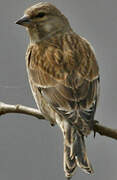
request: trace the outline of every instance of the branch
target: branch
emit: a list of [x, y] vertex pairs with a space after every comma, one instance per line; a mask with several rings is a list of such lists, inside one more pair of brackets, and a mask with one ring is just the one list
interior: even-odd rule
[[[9, 113], [16, 113], [30, 115], [35, 117], [41, 120], [46, 120], [38, 109], [31, 108], [26, 106], [18, 105], [13, 105], [7, 104], [0, 102], [0, 115], [3, 115]], [[103, 126], [98, 123], [97, 124], [97, 120], [96, 122], [95, 120], [94, 129], [95, 134], [96, 132], [103, 136], [106, 136], [117, 140], [117, 129], [112, 129], [105, 126]]]
[[18, 105], [20, 104], [14, 105], [7, 104], [0, 102], [0, 115], [3, 115], [9, 113], [16, 113], [30, 115], [35, 117], [41, 120], [45, 119], [44, 118], [41, 113], [40, 113], [38, 109], [31, 108], [26, 106]]
[[100, 125], [101, 124], [96, 123], [94, 126], [94, 132], [96, 132], [103, 136], [106, 136], [117, 140], [117, 129], [108, 128], [108, 127]]

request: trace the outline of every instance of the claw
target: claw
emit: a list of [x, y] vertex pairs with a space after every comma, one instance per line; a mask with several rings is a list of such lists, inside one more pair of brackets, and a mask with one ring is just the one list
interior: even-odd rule
[[50, 124], [53, 128], [55, 125], [55, 124], [51, 122]]
[[54, 127], [56, 123], [55, 122], [51, 120], [50, 123], [51, 126]]
[[[94, 121], [94, 125], [97, 124], [99, 124], [99, 121], [95, 120]], [[94, 139], [96, 136], [96, 131], [94, 129]]]
[[96, 136], [96, 131], [94, 129], [94, 139]]

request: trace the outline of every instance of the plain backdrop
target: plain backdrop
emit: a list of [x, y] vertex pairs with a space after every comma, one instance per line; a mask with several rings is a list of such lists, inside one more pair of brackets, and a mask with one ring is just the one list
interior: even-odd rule
[[[30, 116], [15, 114], [8, 114], [0, 117], [0, 180], [65, 180], [63, 169], [63, 145], [62, 134], [57, 126], [53, 128], [47, 122], [39, 120]], [[101, 123], [113, 128], [117, 128], [117, 0], [47, 0], [55, 5], [67, 16], [74, 31], [83, 36], [90, 41], [94, 48], [100, 69], [101, 81], [101, 95], [96, 115], [96, 119]], [[25, 64], [25, 52], [29, 41], [27, 33], [24, 28], [19, 26], [14, 23], [18, 18], [22, 16], [25, 9], [33, 4], [34, 4], [40, 1], [26, 0], [1, 0], [0, 3], [0, 101], [11, 104], [21, 104], [36, 107], [28, 82]], [[117, 180], [117, 141], [101, 136], [97, 134], [95, 140], [93, 137], [93, 132], [86, 140], [88, 156], [92, 163], [95, 171], [95, 175], [91, 176], [84, 173], [78, 169], [72, 180]]]

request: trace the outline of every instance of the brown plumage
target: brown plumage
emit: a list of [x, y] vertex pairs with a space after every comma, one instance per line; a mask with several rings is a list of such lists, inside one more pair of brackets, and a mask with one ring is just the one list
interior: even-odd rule
[[96, 110], [97, 102], [99, 94], [99, 71], [95, 56], [91, 46], [86, 40], [75, 33], [71, 28], [67, 19], [56, 7], [49, 3], [40, 3], [31, 7], [25, 11], [24, 17], [20, 19], [17, 23], [26, 27], [29, 33], [30, 39], [30, 43], [27, 50], [26, 57], [26, 63], [29, 80], [32, 91], [33, 94], [38, 107], [42, 113], [46, 118], [50, 120], [51, 124], [57, 123], [61, 129], [63, 133], [64, 141], [64, 169], [66, 177], [68, 178], [72, 177], [73, 174], [77, 166], [78, 166], [88, 173], [93, 173], [93, 170], [91, 164], [88, 159], [84, 140], [84, 136], [88, 136], [93, 128], [94, 116]]

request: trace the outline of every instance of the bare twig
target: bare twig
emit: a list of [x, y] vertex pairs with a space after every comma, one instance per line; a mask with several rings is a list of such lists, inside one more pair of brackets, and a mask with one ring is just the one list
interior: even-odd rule
[[2, 102], [0, 102], [0, 115], [6, 114], [9, 113], [16, 113], [30, 115], [35, 117], [41, 120], [44, 119], [44, 118], [41, 113], [40, 113], [38, 109], [31, 108], [26, 106], [18, 105], [20, 104], [14, 105], [6, 104]]
[[[33, 116], [41, 120], [46, 120], [38, 109], [31, 108], [26, 106], [18, 105], [14, 105], [6, 104], [2, 102], [0, 102], [0, 115], [6, 114], [9, 113], [17, 113], [29, 115]], [[94, 132], [96, 132], [103, 136], [105, 136], [115, 139], [117, 139], [117, 129], [112, 129], [105, 126], [100, 125], [99, 123], [95, 123], [94, 126]]]
[[117, 140], [117, 129], [108, 128], [108, 127], [100, 125], [101, 124], [95, 124], [94, 127], [94, 131], [99, 133], [100, 135], [109, 137]]

